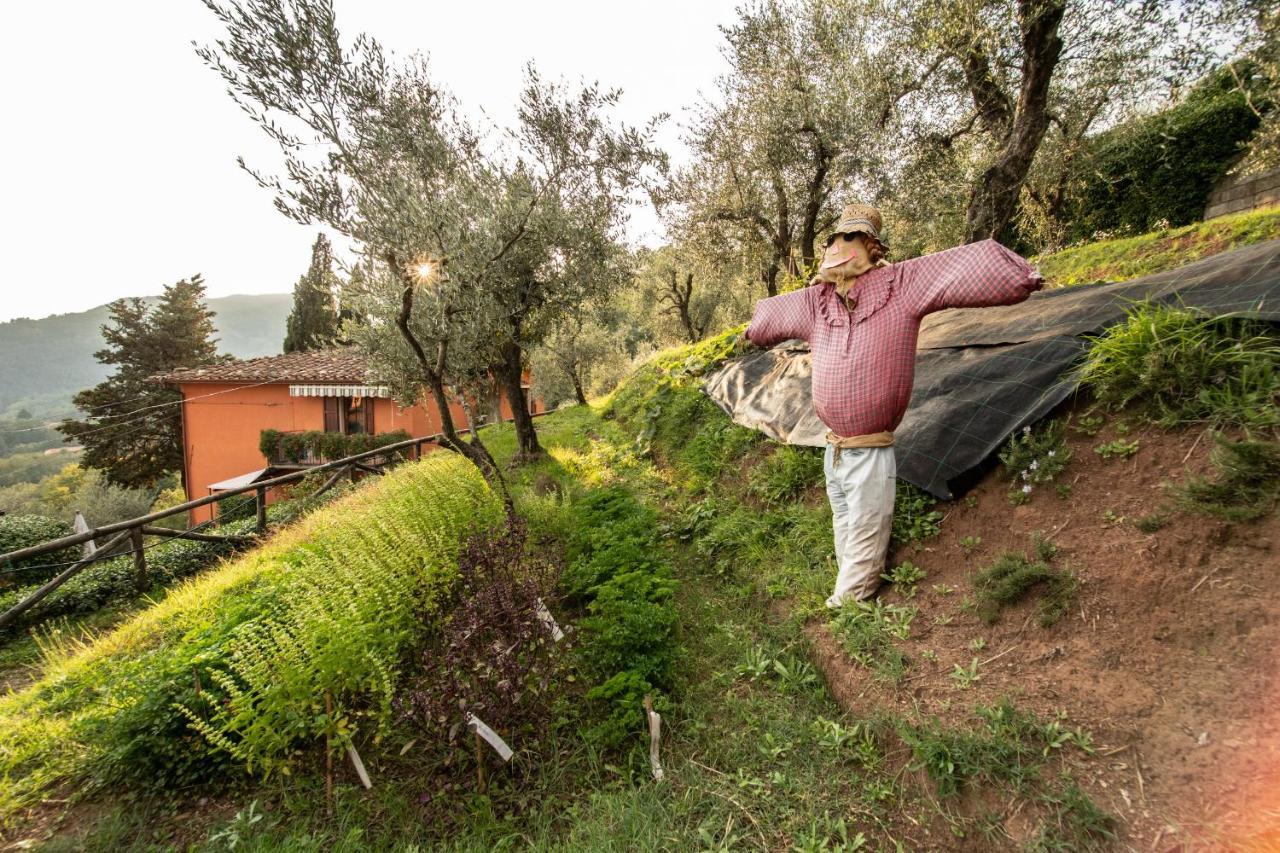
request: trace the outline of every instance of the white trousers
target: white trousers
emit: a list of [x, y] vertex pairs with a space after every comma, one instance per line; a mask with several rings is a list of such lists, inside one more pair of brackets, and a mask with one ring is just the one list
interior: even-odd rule
[[834, 447], [828, 443], [824, 457], [827, 491], [833, 513], [834, 536], [838, 573], [833, 594], [826, 601], [828, 607], [838, 607], [848, 596], [860, 601], [871, 597], [880, 585], [891, 533], [896, 487], [896, 462], [893, 446], [841, 449], [838, 463], [834, 461]]

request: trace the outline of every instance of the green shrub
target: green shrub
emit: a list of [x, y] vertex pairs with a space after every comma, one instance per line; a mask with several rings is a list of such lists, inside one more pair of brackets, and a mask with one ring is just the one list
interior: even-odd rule
[[1142, 301], [1129, 309], [1127, 319], [1094, 339], [1079, 372], [1079, 380], [1091, 389], [1100, 404], [1116, 410], [1132, 405], [1163, 426], [1193, 423], [1261, 428], [1280, 427], [1280, 338], [1269, 324], [1251, 320], [1210, 318], [1194, 310]]
[[[38, 515], [0, 515], [0, 555], [43, 543], [74, 533], [72, 525], [60, 520]], [[14, 584], [48, 579], [66, 567], [57, 564], [72, 562], [80, 558], [81, 549], [77, 546], [12, 562], [0, 561], [0, 588]]]
[[[336, 750], [355, 738], [378, 733], [389, 720], [391, 698], [404, 649], [425, 627], [416, 616], [439, 602], [456, 577], [456, 556], [463, 537], [500, 521], [502, 507], [470, 464], [452, 454], [433, 454], [418, 464], [401, 467], [277, 536], [262, 547], [170, 592], [164, 599], [97, 640], [50, 660], [40, 681], [0, 700], [0, 817], [10, 818], [49, 784], [74, 778], [158, 791], [224, 775], [238, 766], [262, 773], [290, 771], [329, 735]], [[325, 711], [325, 694], [332, 698], [332, 713]]]
[[638, 702], [646, 693], [658, 694], [671, 688], [675, 660], [680, 650], [676, 636], [677, 618], [673, 597], [677, 584], [658, 552], [656, 516], [623, 487], [611, 486], [590, 490], [575, 506], [578, 520], [568, 543], [569, 565], [562, 578], [567, 594], [586, 603], [587, 616], [580, 621], [582, 641], [579, 652], [583, 668], [596, 683], [587, 693], [589, 699], [605, 704], [603, 719], [589, 730], [588, 737], [606, 747], [618, 747], [645, 721]]
[[[137, 598], [133, 555], [126, 554], [90, 564], [7, 626], [0, 634], [23, 630], [56, 617], [91, 613], [112, 602]], [[191, 540], [170, 539], [146, 544], [147, 571], [152, 590], [165, 589], [247, 546], [231, 542], [206, 542]], [[279, 502], [268, 507], [268, 523], [273, 527], [283, 526], [345, 493], [346, 487], [340, 486], [318, 498], [308, 497]], [[220, 525], [215, 531], [221, 535], [248, 536], [255, 532], [256, 518], [252, 511], [241, 512], [234, 519]], [[0, 592], [0, 612], [7, 610], [33, 593], [44, 581], [38, 580]], [[72, 548], [73, 556], [63, 559], [74, 559], [80, 552]]]
[[[1069, 193], [1064, 221], [1071, 224], [1069, 241], [1095, 239], [1098, 232], [1138, 233], [1149, 230], [1162, 221], [1177, 227], [1200, 219], [1213, 187], [1258, 125], [1259, 119], [1242, 92], [1237, 91], [1229, 70], [1217, 71], [1193, 89], [1181, 103], [1150, 116], [1138, 118], [1089, 139], [1075, 176], [1076, 189]], [[1249, 81], [1256, 77], [1256, 65], [1236, 63], [1238, 71]]]
[[823, 451], [817, 448], [783, 445], [752, 469], [749, 480], [749, 490], [766, 503], [775, 505], [794, 500], [808, 490], [824, 482]]
[[976, 592], [977, 612], [980, 618], [989, 625], [998, 619], [1001, 609], [1020, 600], [1034, 588], [1039, 587], [1043, 590], [1037, 605], [1040, 626], [1047, 627], [1053, 624], [1065, 614], [1079, 585], [1077, 577], [1069, 570], [1052, 568], [1045, 562], [1033, 562], [1024, 555], [1006, 551], [990, 566], [973, 577], [973, 584]]
[[1234, 442], [1217, 433], [1212, 461], [1218, 472], [1213, 480], [1194, 476], [1184, 486], [1175, 486], [1171, 490], [1178, 504], [1185, 509], [1222, 518], [1231, 521], [1243, 521], [1261, 517], [1271, 512], [1280, 498], [1280, 443], [1248, 440]]
[[260, 433], [259, 450], [268, 461], [280, 458], [295, 463], [303, 461], [309, 454], [315, 458], [327, 460], [336, 460], [392, 444], [408, 440], [412, 437], [404, 430], [373, 434], [345, 434], [315, 430], [300, 432], [283, 432], [268, 428]]

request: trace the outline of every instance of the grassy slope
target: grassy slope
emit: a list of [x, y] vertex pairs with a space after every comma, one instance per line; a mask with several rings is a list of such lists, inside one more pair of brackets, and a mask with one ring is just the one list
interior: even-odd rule
[[[663, 761], [667, 775], [660, 785], [647, 778], [642, 737], [627, 756], [592, 755], [572, 733], [556, 732], [537, 766], [496, 772], [486, 797], [464, 788], [424, 811], [418, 797], [438, 796], [433, 768], [397, 754], [416, 733], [397, 730], [381, 752], [365, 756], [377, 784], [365, 795], [345, 773], [334, 815], [325, 815], [320, 781], [301, 777], [278, 793], [266, 787], [247, 790], [201, 833], [156, 817], [163, 804], [117, 809], [65, 843], [92, 849], [188, 840], [211, 850], [215, 833], [238, 823], [229, 814], [257, 798], [268, 816], [247, 832], [247, 849], [402, 849], [415, 844], [434, 849], [485, 850], [508, 846], [563, 850], [770, 849], [938, 849], [962, 836], [981, 846], [983, 825], [975, 818], [940, 804], [923, 776], [906, 770], [899, 732], [914, 733], [926, 748], [947, 748], [946, 731], [970, 748], [999, 753], [1017, 764], [1017, 786], [1006, 776], [992, 787], [1006, 799], [1029, 799], [1028, 815], [1043, 809], [1034, 789], [1016, 790], [1043, 762], [1034, 732], [990, 734], [967, 708], [956, 707], [946, 730], [924, 719], [854, 718], [842, 712], [808, 660], [804, 618], [820, 604], [830, 580], [829, 508], [811, 495], [816, 470], [809, 459], [734, 426], [696, 390], [698, 365], [726, 342], [715, 340], [698, 352], [660, 360], [627, 383], [604, 418], [599, 409], [578, 406], [538, 422], [548, 458], [512, 472], [514, 492], [536, 538], [553, 542], [571, 521], [572, 499], [587, 487], [616, 481], [626, 484], [666, 518], [667, 546], [681, 582], [678, 604], [683, 645], [674, 709], [664, 721]], [[932, 529], [928, 502], [908, 499], [899, 522], [901, 535]], [[511, 430], [489, 428], [486, 435], [501, 460], [515, 450]], [[651, 444], [653, 458], [637, 455], [637, 432]], [[656, 375], [672, 369], [687, 376], [674, 384]], [[797, 489], [811, 493], [803, 502], [792, 499]], [[644, 417], [657, 401], [661, 415]]]
[[[676, 708], [664, 725], [665, 783], [656, 786], [644, 778], [642, 761], [584, 754], [574, 740], [563, 741], [538, 768], [496, 782], [491, 796], [457, 795], [447, 819], [421, 810], [417, 798], [433, 784], [421, 768], [396, 759], [394, 747], [367, 759], [379, 784], [367, 795], [345, 778], [333, 816], [323, 813], [320, 783], [312, 776], [280, 789], [251, 788], [194, 821], [166, 819], [170, 804], [153, 802], [114, 809], [65, 839], [71, 848], [109, 849], [186, 841], [215, 850], [210, 833], [245, 825], [245, 849], [380, 849], [417, 844], [479, 850], [504, 845], [583, 850], [760, 848], [857, 849], [859, 832], [876, 848], [930, 849], [956, 843], [983, 850], [985, 832], [1000, 833], [980, 813], [941, 803], [921, 772], [903, 772], [906, 757], [894, 728], [927, 747], [1013, 748], [1017, 764], [1038, 767], [1036, 734], [985, 731], [968, 709], [957, 706], [942, 730], [923, 719], [853, 719], [842, 713], [806, 662], [803, 623], [825, 596], [831, 575], [828, 508], [810, 489], [821, 472], [803, 452], [778, 447], [734, 426], [695, 389], [703, 365], [727, 347], [723, 339], [662, 356], [627, 381], [604, 410], [580, 407], [552, 415], [538, 424], [550, 458], [512, 473], [519, 504], [537, 537], [553, 541], [567, 523], [572, 504], [557, 495], [620, 479], [663, 513], [682, 586], [679, 599], [684, 655]], [[1006, 802], [1029, 802], [1026, 814], [1045, 815], [1043, 848], [1072, 842], [1052, 834], [1072, 825], [1069, 814], [1047, 813], [1045, 793], [1005, 777], [987, 786]], [[927, 533], [934, 525], [928, 501], [910, 493], [900, 496], [899, 540]], [[515, 445], [509, 428], [489, 428], [487, 436], [500, 458], [509, 459]], [[229, 815], [254, 799], [263, 803], [268, 817], [251, 827]], [[1069, 749], [1053, 765], [1070, 769], [1085, 759]], [[413, 733], [398, 732], [390, 746], [405, 744]], [[651, 447], [651, 459], [635, 453]]]
[[1280, 237], [1280, 206], [1224, 216], [1205, 222], [1124, 238], [1102, 240], [1031, 259], [1046, 277], [1049, 287], [1127, 280], [1171, 269], [1220, 252]]
[[[204, 710], [199, 691], [187, 678], [197, 669], [203, 673], [206, 695], [211, 695], [210, 670], [225, 670], [236, 655], [249, 650], [237, 640], [251, 623], [299, 630], [295, 652], [314, 656], [301, 665], [319, 677], [324, 663], [308, 641], [345, 651], [356, 664], [329, 673], [337, 704], [369, 687], [368, 661], [394, 651], [412, 626], [408, 603], [429, 603], [447, 575], [459, 532], [495, 520], [496, 503], [471, 468], [451, 457], [434, 457], [397, 471], [278, 534], [264, 546], [170, 590], [163, 600], [101, 637], [50, 649], [42, 676], [29, 687], [0, 699], [0, 765], [5, 781], [0, 791], [0, 815], [9, 823], [48, 786], [69, 780], [110, 779], [141, 773], [157, 780], [227, 763], [200, 740], [180, 736], [188, 728], [171, 703]], [[359, 621], [370, 612], [382, 612], [377, 629]], [[258, 707], [272, 707], [269, 683]], [[291, 661], [276, 670], [283, 679], [291, 670]], [[407, 542], [431, 544], [427, 549], [405, 547]], [[273, 642], [261, 642], [257, 648], [271, 650]]]

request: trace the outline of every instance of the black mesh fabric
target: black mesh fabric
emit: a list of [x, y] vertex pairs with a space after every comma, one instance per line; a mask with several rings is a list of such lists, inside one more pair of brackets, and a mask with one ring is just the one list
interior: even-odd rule
[[[1086, 338], [1123, 319], [1129, 306], [1143, 299], [1195, 308], [1214, 316], [1238, 315], [1280, 322], [1280, 239], [1209, 257], [1174, 270], [1130, 281], [1041, 291], [1018, 305], [941, 311], [924, 319], [917, 350], [915, 383], [909, 407], [894, 437], [899, 477], [947, 500], [963, 475], [982, 463], [1015, 431], [1042, 418], [1074, 390], [1071, 368], [1089, 346]], [[823, 446], [826, 429], [812, 409], [808, 346], [802, 341], [792, 341], [727, 362], [706, 378], [702, 389], [738, 423], [794, 445]]]

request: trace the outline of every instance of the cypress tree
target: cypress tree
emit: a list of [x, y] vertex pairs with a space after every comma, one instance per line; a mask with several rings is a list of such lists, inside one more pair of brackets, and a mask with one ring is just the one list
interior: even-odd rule
[[101, 363], [117, 365], [116, 372], [100, 384], [77, 394], [72, 401], [86, 414], [83, 419], [65, 419], [57, 429], [85, 448], [80, 464], [100, 470], [109, 483], [130, 488], [150, 487], [167, 474], [182, 470], [183, 457], [179, 392], [149, 378], [181, 368], [212, 364], [226, 359], [217, 354], [213, 313], [204, 306], [205, 285], [200, 274], [168, 286], [152, 308], [139, 298], [117, 300], [109, 305], [109, 322], [101, 328], [106, 347], [94, 354]]
[[288, 318], [283, 349], [285, 353], [314, 350], [333, 344], [339, 329], [339, 318], [335, 303], [337, 278], [332, 269], [332, 248], [324, 234], [319, 234], [313, 246], [310, 267], [294, 286], [292, 311]]

